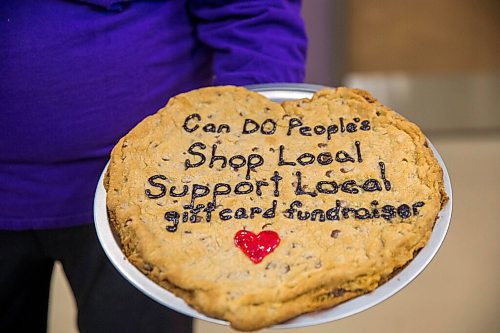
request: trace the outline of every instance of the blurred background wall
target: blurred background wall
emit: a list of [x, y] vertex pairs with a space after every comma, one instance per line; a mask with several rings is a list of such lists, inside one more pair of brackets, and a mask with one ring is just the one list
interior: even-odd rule
[[420, 0], [416, 1], [376, 0], [305, 0], [303, 10], [310, 38], [310, 47], [307, 68], [307, 82], [335, 86], [344, 85], [367, 89], [380, 100], [398, 111], [428, 131], [500, 130], [500, 115], [496, 101], [500, 91], [500, 1], [494, 0]]

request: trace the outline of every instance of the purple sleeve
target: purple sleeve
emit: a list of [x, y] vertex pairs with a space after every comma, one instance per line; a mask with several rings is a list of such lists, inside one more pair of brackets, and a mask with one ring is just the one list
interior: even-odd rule
[[189, 10], [196, 27], [196, 32], [202, 43], [212, 50], [213, 60], [214, 84], [220, 85], [229, 84], [242, 85], [259, 83], [282, 82], [303, 82], [305, 74], [305, 61], [307, 46], [307, 39], [304, 25], [300, 12], [301, 4], [299, 0], [235, 1], [207, 0], [188, 1]]

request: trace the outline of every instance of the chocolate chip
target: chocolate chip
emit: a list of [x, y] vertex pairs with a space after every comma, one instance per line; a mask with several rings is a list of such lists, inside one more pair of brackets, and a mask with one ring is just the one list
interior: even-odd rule
[[339, 235], [341, 231], [337, 229], [333, 230], [331, 233], [331, 237], [336, 239]]
[[330, 178], [331, 178], [331, 175], [333, 171], [331, 170], [330, 170], [326, 172], [325, 175]]
[[344, 295], [345, 291], [345, 289], [341, 288], [337, 288], [339, 289], [335, 289], [333, 292], [333, 295], [336, 297], [340, 297]]
[[271, 262], [267, 264], [265, 268], [265, 270], [268, 270], [276, 267], [276, 263], [272, 262]]
[[254, 152], [258, 151], [258, 147], [253, 147], [252, 150]]
[[327, 147], [327, 144], [325, 143], [318, 143], [318, 147], [321, 148]]

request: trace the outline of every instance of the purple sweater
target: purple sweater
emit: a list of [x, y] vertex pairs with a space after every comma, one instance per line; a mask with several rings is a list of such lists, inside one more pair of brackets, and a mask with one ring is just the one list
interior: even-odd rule
[[233, 84], [240, 85], [271, 82], [299, 82], [303, 80], [306, 45], [305, 31], [300, 15], [300, 4], [298, 0], [238, 1], [120, 1], [105, 0], [81, 1], [57, 0], [0, 1], [0, 229], [35, 229], [65, 227], [92, 222], [93, 198], [98, 179], [115, 143], [142, 119], [158, 110], [175, 94], [211, 84]]

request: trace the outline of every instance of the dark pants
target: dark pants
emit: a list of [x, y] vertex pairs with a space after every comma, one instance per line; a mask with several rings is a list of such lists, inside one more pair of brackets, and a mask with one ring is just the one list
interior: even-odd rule
[[92, 225], [71, 228], [37, 231], [0, 231], [0, 332], [46, 332], [50, 281], [54, 262], [60, 261], [75, 296], [78, 309], [78, 326], [81, 333], [92, 332], [159, 332], [192, 333], [192, 319], [170, 310], [147, 297], [130, 284], [119, 274], [106, 257], [98, 241]]

